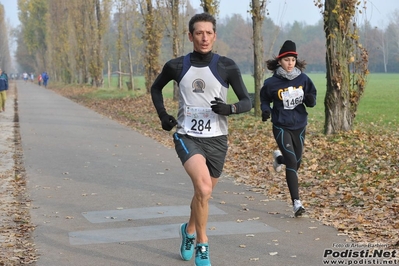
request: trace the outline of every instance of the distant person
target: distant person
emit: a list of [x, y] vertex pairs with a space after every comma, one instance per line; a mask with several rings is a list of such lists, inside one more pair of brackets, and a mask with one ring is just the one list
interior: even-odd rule
[[47, 87], [48, 82], [49, 78], [48, 74], [46, 73], [48, 72], [44, 72], [41, 74], [42, 78], [44, 87]]
[[1, 69], [0, 70], [0, 105], [1, 109], [0, 111], [4, 112], [5, 110], [5, 105], [7, 97], [6, 93], [8, 89], [8, 77], [6, 73]]
[[43, 79], [42, 80], [42, 76], [40, 73], [37, 78], [38, 78], [38, 85], [41, 86]]
[[[207, 237], [208, 205], [212, 192], [222, 173], [228, 148], [228, 129], [227, 116], [249, 111], [253, 107], [239, 69], [235, 62], [231, 59], [212, 52], [213, 46], [216, 39], [216, 18], [206, 13], [194, 15], [190, 20], [188, 37], [193, 44], [193, 52], [167, 62], [151, 87], [151, 96], [163, 129], [169, 131], [178, 126], [173, 136], [176, 151], [184, 168], [191, 179], [194, 190], [194, 194], [191, 203], [191, 212], [188, 222], [181, 224], [179, 230], [181, 238], [180, 253], [182, 259], [188, 261], [195, 253], [195, 266], [210, 266], [209, 246]], [[164, 104], [162, 90], [172, 79], [179, 84], [179, 108], [176, 120], [173, 116], [168, 114]], [[233, 104], [226, 104], [228, 91], [230, 84], [239, 101]], [[216, 264], [223, 264], [222, 261]]]
[[24, 72], [23, 75], [23, 79], [26, 83], [28, 80], [28, 73]]
[[305, 211], [299, 196], [298, 173], [302, 158], [308, 114], [305, 106], [313, 108], [316, 104], [316, 89], [312, 81], [307, 75], [302, 72], [306, 65], [305, 61], [299, 60], [297, 58], [296, 46], [294, 42], [286, 40], [280, 50], [278, 56], [273, 59], [266, 61], [267, 68], [273, 72], [273, 76], [265, 80], [260, 92], [261, 107], [262, 113], [262, 121], [267, 121], [271, 116], [272, 128], [273, 134], [279, 148], [273, 152], [273, 167], [279, 173], [282, 169], [282, 165], [286, 166], [285, 170], [286, 180], [289, 190], [293, 206], [293, 210], [295, 217], [301, 216]]

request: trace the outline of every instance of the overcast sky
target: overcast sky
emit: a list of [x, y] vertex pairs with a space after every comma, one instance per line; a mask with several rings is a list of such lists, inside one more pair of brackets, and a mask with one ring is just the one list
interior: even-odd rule
[[[305, 22], [310, 25], [313, 25], [321, 19], [320, 9], [315, 6], [313, 0], [268, 0], [267, 7], [269, 12], [269, 16], [276, 24], [281, 25], [296, 21], [301, 22]], [[399, 0], [367, 0], [367, 7], [365, 12], [365, 16], [371, 23], [371, 25], [376, 26], [383, 27], [388, 25], [392, 13], [395, 9], [399, 10]], [[247, 11], [250, 9], [249, 4], [253, 1], [249, 0], [220, 0], [220, 18], [237, 13], [247, 18], [251, 19]], [[198, 11], [202, 11], [200, 4], [200, 0], [190, 0], [190, 1], [194, 8], [198, 9]], [[366, 18], [362, 16], [358, 18], [361, 20]]]
[[[313, 25], [321, 19], [320, 10], [314, 6], [313, 0], [269, 0], [267, 6], [269, 12], [269, 16], [277, 25], [283, 25], [295, 21], [304, 22], [310, 25]], [[399, 0], [367, 0], [367, 8], [363, 16], [359, 17], [359, 21], [366, 18], [370, 21], [372, 26], [377, 26], [383, 28], [388, 25], [394, 10], [399, 10]], [[220, 18], [223, 18], [228, 15], [236, 14], [240, 14], [246, 18], [251, 18], [248, 14], [250, 0], [220, 0]], [[12, 25], [16, 27], [19, 23], [18, 17], [17, 0], [0, 0], [0, 1], [5, 7], [6, 16]], [[200, 6], [200, 0], [190, 0], [191, 3], [199, 12], [203, 10]]]

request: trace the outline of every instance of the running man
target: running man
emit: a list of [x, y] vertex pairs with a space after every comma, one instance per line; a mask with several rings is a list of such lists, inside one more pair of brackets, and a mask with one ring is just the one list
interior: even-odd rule
[[[180, 254], [182, 259], [187, 261], [191, 259], [195, 251], [195, 266], [210, 266], [209, 245], [206, 229], [208, 218], [208, 202], [222, 172], [228, 147], [228, 129], [227, 116], [249, 111], [252, 106], [247, 90], [243, 82], [240, 70], [233, 60], [212, 52], [213, 46], [216, 39], [216, 21], [214, 17], [206, 13], [194, 15], [189, 22], [189, 29], [188, 38], [193, 44], [193, 52], [171, 60], [167, 62], [151, 87], [152, 100], [162, 124], [162, 129], [170, 131], [177, 125], [177, 129], [173, 136], [176, 151], [187, 173], [190, 177], [194, 188], [194, 193], [191, 203], [191, 211], [189, 221], [180, 226], [181, 243], [180, 248]], [[177, 81], [179, 88], [179, 108], [176, 120], [173, 116], [168, 114], [164, 104], [162, 90], [171, 80]], [[230, 84], [239, 101], [233, 104], [227, 104], [228, 89]]]

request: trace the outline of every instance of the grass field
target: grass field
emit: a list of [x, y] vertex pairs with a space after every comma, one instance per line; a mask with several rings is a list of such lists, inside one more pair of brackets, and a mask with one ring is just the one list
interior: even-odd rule
[[[397, 105], [399, 97], [395, 92], [399, 87], [399, 74], [369, 74], [367, 81], [367, 86], [364, 94], [360, 101], [356, 118], [355, 119], [355, 125], [362, 124], [368, 125], [370, 124], [387, 126], [397, 129], [399, 122], [397, 117], [399, 112]], [[312, 109], [308, 109], [310, 119], [312, 118], [318, 121], [321, 119], [324, 121], [324, 101], [326, 90], [326, 85], [325, 74], [308, 74], [314, 82], [318, 92], [317, 101], [317, 106]]]
[[[378, 73], [378, 74], [369, 74], [366, 90], [360, 102], [356, 118], [355, 119], [355, 125], [362, 125], [366, 128], [370, 125], [376, 125], [394, 129], [398, 128], [399, 122], [397, 117], [399, 112], [397, 105], [399, 101], [399, 95], [397, 91], [399, 87], [399, 74], [386, 74]], [[324, 123], [324, 101], [326, 90], [326, 73], [319, 73], [317, 74], [308, 74], [313, 81], [317, 89], [317, 105], [313, 108], [308, 108], [309, 116], [309, 120], [319, 123]], [[145, 93], [144, 77], [135, 77], [135, 88], [141, 89], [133, 91], [128, 91], [124, 81], [124, 90], [116, 90], [116, 78], [112, 82], [113, 89], [102, 89], [96, 92], [92, 97], [105, 98], [121, 98], [129, 96], [134, 97]], [[250, 94], [255, 91], [253, 77], [248, 74], [242, 76]], [[164, 90], [164, 98], [172, 98], [172, 82]], [[229, 89], [228, 102], [234, 102], [236, 97], [233, 91]], [[105, 86], [109, 83], [105, 80]]]

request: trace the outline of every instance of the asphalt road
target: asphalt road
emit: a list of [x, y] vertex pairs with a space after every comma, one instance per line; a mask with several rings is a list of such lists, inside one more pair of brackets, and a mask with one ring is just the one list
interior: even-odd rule
[[[32, 223], [37, 226], [33, 237], [40, 256], [37, 265], [55, 266], [72, 265], [108, 265], [166, 266], [193, 265], [193, 261], [185, 262], [180, 259], [178, 225], [187, 220], [192, 193], [191, 183], [173, 149], [166, 148], [159, 143], [99, 114], [35, 84], [17, 81], [17, 89], [19, 122], [28, 184], [28, 193], [32, 201], [31, 212]], [[208, 228], [212, 265], [268, 265], [272, 266], [291, 265], [302, 266], [323, 265], [323, 254], [326, 249], [331, 249], [346, 241], [346, 236], [340, 236], [336, 230], [308, 217], [293, 218], [292, 209], [286, 202], [269, 200], [266, 195], [254, 192], [247, 186], [237, 184], [227, 176], [223, 176], [214, 192], [211, 204]]]

